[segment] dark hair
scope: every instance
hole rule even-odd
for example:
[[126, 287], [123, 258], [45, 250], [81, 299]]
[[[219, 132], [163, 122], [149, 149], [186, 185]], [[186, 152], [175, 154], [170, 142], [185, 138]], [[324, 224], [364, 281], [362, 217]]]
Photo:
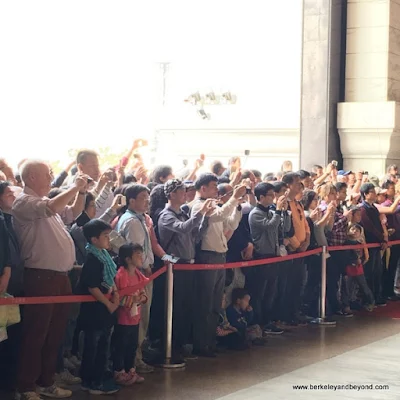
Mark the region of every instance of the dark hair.
[[395, 186], [395, 183], [391, 181], [387, 180], [389, 181], [385, 181], [382, 185], [382, 189], [388, 190], [386, 189], [388, 189], [392, 186]]
[[153, 188], [150, 194], [150, 215], [154, 222], [155, 213], [156, 215], [157, 210], [163, 210], [168, 202], [167, 196], [165, 194], [164, 188], [164, 184], [159, 184]]
[[305, 189], [303, 193], [302, 202], [303, 205], [305, 210], [308, 211], [311, 204], [314, 199], [317, 195], [318, 194], [314, 191], [309, 189]]
[[248, 291], [246, 289], [242, 288], [236, 288], [232, 290], [231, 301], [232, 299], [232, 304], [235, 305], [237, 301], [242, 299], [247, 295], [249, 295]]
[[99, 238], [100, 236], [103, 232], [112, 231], [112, 229], [111, 225], [99, 219], [92, 219], [92, 220], [86, 223], [83, 227], [83, 233], [86, 239], [90, 244], [92, 239], [93, 238]]
[[77, 166], [76, 165], [72, 167], [70, 172], [71, 174], [71, 176], [75, 176], [77, 174], [78, 170]]
[[266, 174], [265, 174], [263, 178], [264, 181], [276, 181], [277, 179], [274, 173], [270, 172]]
[[155, 168], [152, 174], [151, 181], [152, 182], [159, 184], [163, 183], [161, 180], [161, 178], [166, 178], [170, 175], [172, 174], [172, 167], [165, 165], [160, 165]]
[[130, 184], [126, 187], [125, 192], [127, 203], [128, 206], [130, 200], [132, 199], [136, 199], [139, 194], [143, 192], [146, 192], [150, 194], [150, 190], [145, 186], [140, 184]]
[[241, 179], [248, 179], [252, 173], [252, 171], [250, 170], [245, 170], [242, 172]]
[[54, 188], [50, 190], [47, 197], [50, 199], [52, 199], [64, 192], [66, 190], [59, 188]]
[[361, 186], [360, 191], [361, 195], [364, 200], [366, 196], [366, 195], [373, 191], [375, 191], [375, 187], [374, 184], [370, 183], [365, 183]]
[[256, 197], [259, 202], [261, 198], [261, 196], [265, 196], [269, 191], [274, 190], [274, 186], [272, 184], [264, 182], [260, 182], [262, 183], [257, 184], [254, 191]]
[[351, 228], [353, 227], [360, 231], [362, 234], [363, 228], [360, 226], [362, 225], [357, 224], [353, 224], [349, 227]]
[[295, 179], [300, 177], [301, 176], [297, 173], [293, 172], [290, 172], [286, 174], [282, 177], [282, 182], [287, 183], [285, 184], [290, 185], [294, 183]]
[[221, 184], [225, 184], [225, 183], [229, 184], [230, 182], [230, 181], [229, 177], [225, 176], [222, 176], [218, 177], [218, 182], [216, 183]]
[[89, 156], [91, 156], [98, 157], [98, 153], [95, 152], [95, 151], [87, 149], [82, 149], [84, 150], [80, 150], [77, 154], [76, 161], [77, 164], [83, 164], [86, 162], [86, 158]]
[[217, 182], [218, 184], [218, 178], [215, 174], [211, 173], [203, 173], [205, 174], [201, 174], [199, 178], [196, 180], [195, 185], [196, 190], [198, 191], [200, 190], [202, 186], [207, 186], [212, 182]]
[[8, 181], [0, 181], [0, 196], [4, 194], [6, 188], [11, 186], [11, 183]]
[[121, 267], [127, 268], [128, 266], [126, 262], [126, 258], [130, 258], [133, 254], [137, 252], [142, 252], [142, 254], [144, 250], [143, 248], [140, 244], [136, 244], [131, 243], [122, 245], [119, 249], [118, 258], [118, 266], [123, 266]]
[[299, 170], [297, 173], [300, 177], [301, 180], [303, 180], [309, 177], [311, 177], [311, 175], [308, 171], [304, 170]]
[[222, 169], [224, 169], [222, 162], [218, 161], [214, 161], [211, 165], [211, 172], [215, 174], [215, 175], [219, 175], [219, 171]]
[[254, 175], [255, 177], [261, 179], [262, 175], [262, 174], [259, 170], [253, 169], [251, 171]]
[[392, 169], [396, 169], [397, 171], [398, 167], [396, 164], [391, 164], [393, 165], [389, 165], [387, 169], [387, 173], [390, 173], [391, 168]]
[[344, 188], [348, 189], [346, 188], [348, 187], [346, 183], [342, 182], [337, 182], [335, 185], [336, 191], [339, 192]]
[[91, 192], [87, 192], [85, 201], [84, 210], [85, 210], [89, 207], [89, 203], [93, 201], [95, 201], [95, 197]]
[[131, 173], [127, 173], [129, 174], [124, 175], [123, 182], [125, 184], [136, 183], [137, 181], [137, 180], [133, 174]]
[[280, 191], [284, 188], [287, 189], [288, 187], [289, 186], [285, 183], [280, 181], [281, 182], [276, 182], [272, 183], [272, 184], [274, 188], [274, 192], [277, 193], [282, 192]]
[[227, 189], [231, 186], [227, 183], [223, 183], [218, 185], [218, 194], [221, 196], [227, 195], [228, 191]]
[[318, 169], [322, 169], [324, 168], [320, 165], [313, 165], [312, 170], [310, 170], [314, 173], [318, 173], [317, 172]]

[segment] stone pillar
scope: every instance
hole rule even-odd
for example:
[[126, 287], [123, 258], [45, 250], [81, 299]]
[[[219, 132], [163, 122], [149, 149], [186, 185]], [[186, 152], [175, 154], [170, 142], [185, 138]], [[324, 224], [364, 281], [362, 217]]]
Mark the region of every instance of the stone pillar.
[[337, 103], [344, 100], [344, 89], [345, 43], [345, 22], [346, 0], [303, 0], [303, 33], [302, 74], [300, 141], [300, 164], [301, 168], [309, 169], [312, 165], [317, 164], [325, 165], [333, 159], [341, 161], [339, 138], [336, 125], [337, 119]]
[[338, 126], [345, 169], [366, 169], [375, 174], [383, 174], [388, 164], [400, 162], [400, 103], [400, 66], [400, 0], [348, 0], [347, 13], [347, 37], [346, 60], [345, 102], [338, 105]]

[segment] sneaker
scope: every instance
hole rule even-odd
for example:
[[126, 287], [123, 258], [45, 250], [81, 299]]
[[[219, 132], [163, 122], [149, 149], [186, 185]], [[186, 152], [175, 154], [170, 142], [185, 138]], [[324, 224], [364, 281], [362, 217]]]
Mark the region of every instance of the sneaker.
[[25, 392], [21, 393], [17, 392], [15, 394], [15, 400], [43, 400], [43, 399], [38, 393], [34, 392]]
[[47, 387], [38, 387], [38, 391], [39, 393], [42, 397], [46, 397], [58, 399], [68, 398], [72, 396], [72, 391], [70, 390], [63, 389], [59, 387], [55, 384], [51, 385], [53, 386]]
[[376, 302], [376, 306], [381, 307], [383, 307], [387, 306], [387, 302], [385, 300], [381, 300]]
[[351, 312], [345, 311], [340, 310], [335, 313], [336, 315], [348, 318], [352, 317], [355, 315]]
[[73, 356], [69, 358], [69, 362], [75, 366], [77, 368], [79, 368], [81, 365], [81, 361], [78, 357], [74, 355], [75, 356]]
[[154, 372], [155, 368], [143, 362], [140, 362], [136, 367], [136, 371], [143, 374], [150, 373]]
[[99, 385], [94, 385], [90, 387], [89, 393], [93, 395], [108, 395], [116, 393], [120, 390], [120, 388], [114, 381], [110, 380], [110, 381], [103, 382], [103, 383]]
[[184, 345], [180, 351], [181, 356], [186, 360], [197, 360], [198, 358], [197, 356], [193, 354], [193, 352], [187, 347], [185, 346]]
[[65, 368], [69, 369], [67, 370], [72, 370], [76, 369], [76, 366], [69, 360], [71, 359], [65, 358], [63, 360], [64, 369]]
[[119, 385], [124, 386], [128, 386], [134, 383], [134, 382], [131, 375], [123, 370], [122, 371], [118, 371], [114, 372], [114, 376], [115, 382]]
[[136, 370], [133, 367], [129, 372], [128, 374], [130, 375], [133, 381], [133, 383], [142, 383], [146, 380], [144, 378], [137, 374]]
[[267, 335], [279, 335], [284, 333], [284, 330], [279, 328], [275, 325], [274, 324], [270, 324], [266, 326], [265, 325], [263, 332]]
[[374, 308], [374, 304], [368, 304], [364, 306], [364, 309], [369, 312], [373, 312], [375, 307]]
[[82, 382], [81, 378], [78, 377], [73, 375], [68, 369], [64, 369], [61, 373], [56, 375], [56, 381], [59, 381], [68, 385], [72, 385], [79, 384]]

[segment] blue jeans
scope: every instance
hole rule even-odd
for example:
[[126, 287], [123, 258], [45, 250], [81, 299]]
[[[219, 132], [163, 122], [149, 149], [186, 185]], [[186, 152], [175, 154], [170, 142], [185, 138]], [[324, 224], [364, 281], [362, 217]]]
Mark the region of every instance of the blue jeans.
[[108, 360], [108, 354], [111, 332], [111, 328], [104, 328], [102, 329], [84, 330], [84, 347], [80, 374], [84, 384], [92, 385], [99, 385], [104, 381]]

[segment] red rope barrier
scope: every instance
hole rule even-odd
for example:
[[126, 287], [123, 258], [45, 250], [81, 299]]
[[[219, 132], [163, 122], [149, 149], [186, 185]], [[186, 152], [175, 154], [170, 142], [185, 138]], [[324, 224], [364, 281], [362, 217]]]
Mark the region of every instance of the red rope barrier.
[[[0, 305], [12, 305], [21, 304], [25, 305], [42, 304], [49, 304], [72, 303], [93, 302], [98, 301], [91, 295], [68, 295], [64, 296], [54, 296], [38, 297], [40, 296], [30, 297], [0, 298]], [[141, 289], [149, 283], [167, 271], [165, 266], [153, 274], [149, 277], [149, 281], [135, 285], [136, 286], [127, 287], [119, 291], [120, 297], [133, 294], [137, 290]], [[109, 299], [112, 295], [106, 295]]]
[[[265, 259], [222, 264], [176, 264], [173, 270], [211, 270], [237, 268], [249, 267], [272, 264], [306, 257], [322, 253], [322, 247], [301, 253], [297, 253], [281, 257], [276, 257]], [[71, 295], [69, 296], [60, 296], [30, 297], [0, 298], [0, 305], [33, 304], [46, 304], [71, 303], [92, 302], [96, 301], [92, 295]], [[130, 295], [137, 290], [143, 288], [147, 284], [166, 272], [166, 267], [164, 266], [149, 277], [149, 282], [136, 285], [119, 291], [120, 296]], [[327, 251], [339, 251], [368, 248], [379, 248], [382, 244], [372, 244], [349, 245], [341, 246], [333, 246], [327, 247]], [[388, 242], [389, 247], [396, 245], [400, 245], [400, 240]]]
[[233, 268], [248, 267], [271, 264], [279, 262], [307, 257], [313, 255], [322, 253], [322, 247], [317, 249], [308, 251], [301, 253], [293, 254], [286, 256], [280, 257], [276, 257], [265, 259], [248, 261], [231, 263], [221, 264], [177, 264], [174, 266], [174, 270], [205, 270], [228, 269]]

